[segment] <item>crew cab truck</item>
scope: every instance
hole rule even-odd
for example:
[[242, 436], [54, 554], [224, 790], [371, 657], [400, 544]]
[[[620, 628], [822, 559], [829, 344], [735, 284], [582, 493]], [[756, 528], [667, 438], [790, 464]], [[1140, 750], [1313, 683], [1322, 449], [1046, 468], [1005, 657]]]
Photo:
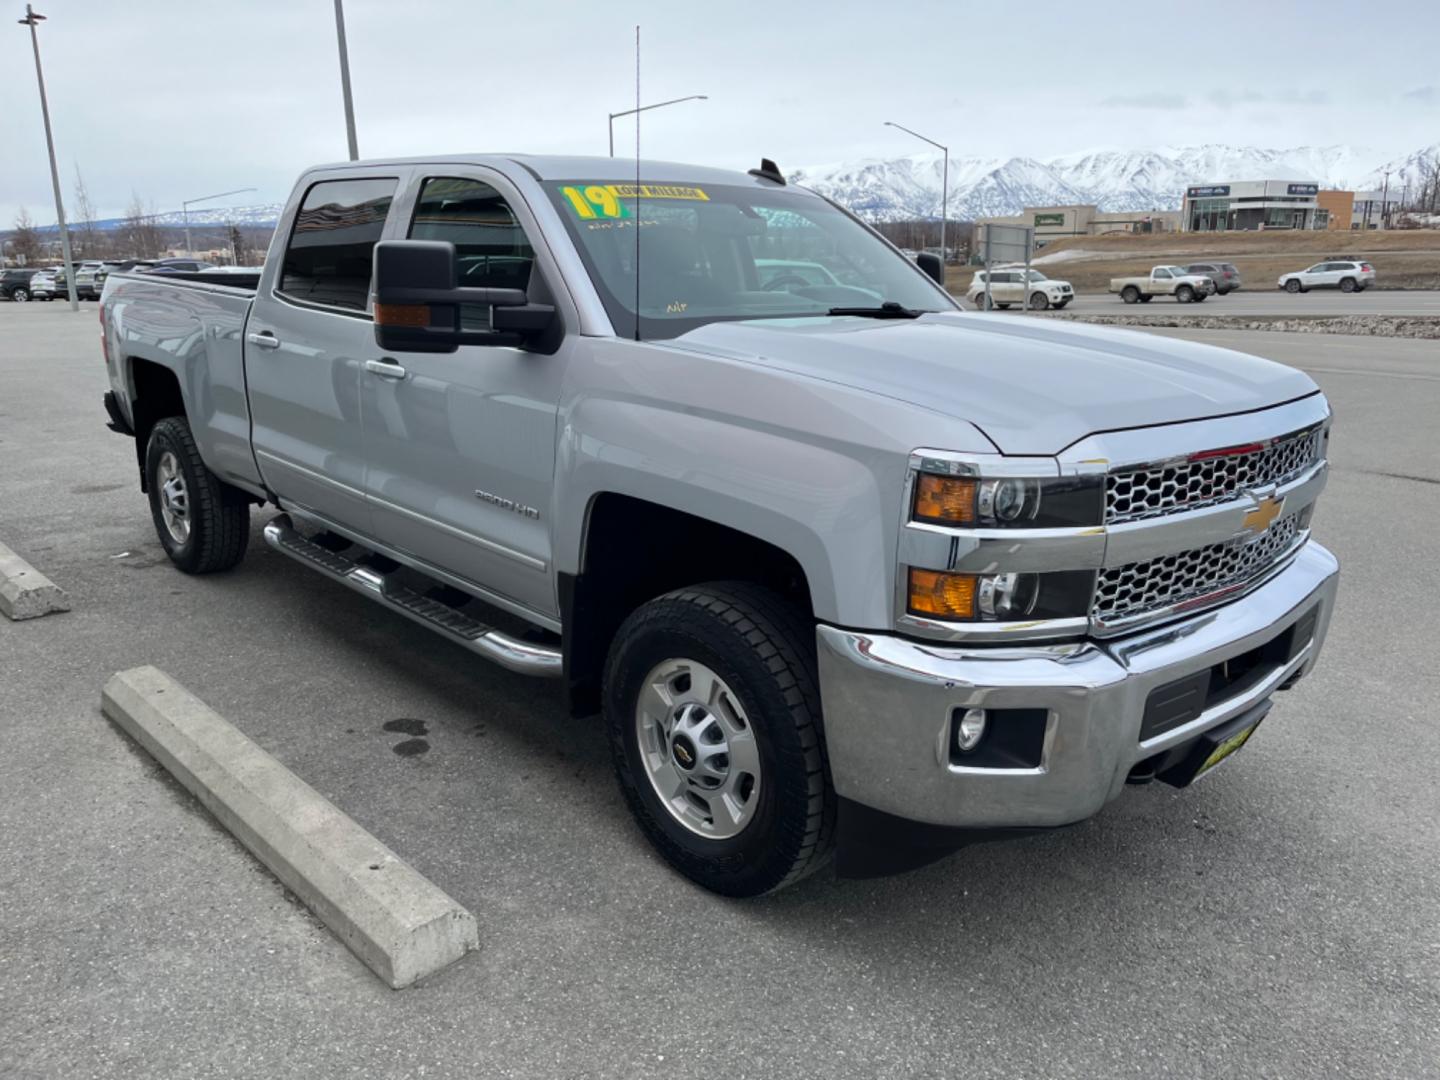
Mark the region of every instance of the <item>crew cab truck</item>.
[[[1338, 564], [1309, 532], [1326, 473], [1330, 408], [1304, 372], [1199, 344], [1104, 328], [998, 320], [961, 312], [940, 285], [939, 259], [912, 261], [820, 194], [789, 186], [770, 162], [749, 173], [642, 162], [590, 158], [459, 156], [322, 166], [300, 177], [259, 275], [108, 275], [100, 305], [110, 427], [131, 437], [159, 541], [183, 572], [234, 568], [246, 551], [255, 506], [270, 506], [259, 531], [268, 546], [480, 657], [535, 676], [564, 678], [577, 715], [603, 715], [621, 788], [644, 834], [676, 869], [717, 892], [745, 897], [777, 889], [833, 858], [840, 875], [872, 875], [914, 867], [973, 841], [1068, 825], [1094, 814], [1132, 782], [1188, 783], [1243, 745], [1280, 691], [1315, 665], [1334, 606]], [[761, 260], [817, 262], [827, 276], [763, 277]]]
[[1123, 277], [1110, 279], [1108, 292], [1119, 294], [1123, 302], [1130, 304], [1138, 302], [1147, 303], [1156, 296], [1172, 296], [1180, 303], [1201, 302], [1216, 291], [1215, 280], [1207, 275], [1189, 273], [1185, 268], [1177, 266], [1155, 266], [1147, 277]]

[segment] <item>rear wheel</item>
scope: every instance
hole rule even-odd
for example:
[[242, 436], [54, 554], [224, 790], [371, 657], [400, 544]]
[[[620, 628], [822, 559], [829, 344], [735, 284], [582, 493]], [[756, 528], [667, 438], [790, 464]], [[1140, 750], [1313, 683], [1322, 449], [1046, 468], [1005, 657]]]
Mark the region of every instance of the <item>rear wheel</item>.
[[835, 810], [822, 741], [813, 625], [803, 611], [771, 591], [747, 583], [719, 582], [678, 590], [644, 604], [625, 621], [612, 644], [605, 674], [604, 707], [617, 777], [631, 811], [650, 842], [675, 869], [708, 889], [730, 896], [756, 896], [790, 884], [822, 865], [829, 853]]
[[1045, 310], [1050, 306], [1048, 298], [1044, 293], [1040, 292], [1031, 293], [1028, 306], [1030, 310]]
[[1357, 284], [1355, 279], [1346, 277], [1340, 281], [1339, 285], [1341, 292], [1349, 293], [1357, 291]]
[[187, 421], [182, 417], [168, 417], [156, 423], [147, 442], [146, 465], [147, 486], [153, 518], [158, 537], [172, 561], [182, 571], [194, 574], [208, 573], [231, 568], [243, 558], [249, 539], [249, 502], [244, 493], [218, 479], [203, 463]]
[[23, 287], [19, 287], [12, 292], [11, 297], [13, 301], [22, 303], [30, 301], [30, 295], [29, 290]]
[[1195, 298], [1195, 293], [1192, 287], [1188, 285], [1181, 285], [1176, 290], [1175, 294], [1176, 300], [1180, 303], [1191, 303]]
[[1142, 298], [1139, 289], [1132, 285], [1124, 288], [1121, 292], [1121, 298], [1124, 303], [1133, 304], [1137, 302]]

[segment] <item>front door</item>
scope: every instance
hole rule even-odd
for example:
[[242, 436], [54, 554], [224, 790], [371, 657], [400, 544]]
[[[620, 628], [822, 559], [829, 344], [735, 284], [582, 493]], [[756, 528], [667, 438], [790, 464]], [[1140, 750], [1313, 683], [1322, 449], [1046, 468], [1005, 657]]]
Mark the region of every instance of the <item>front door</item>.
[[[561, 377], [569, 350], [568, 343], [552, 356], [509, 347], [461, 346], [453, 353], [398, 353], [387, 357], [401, 372], [364, 370], [360, 383], [367, 463], [365, 485], [377, 537], [406, 553], [481, 587], [479, 592], [506, 606], [553, 617], [559, 611], [551, 576], [550, 516]], [[485, 168], [460, 167], [424, 178], [401, 233], [413, 238], [451, 241], [456, 247], [458, 285], [536, 290], [539, 269], [529, 235], [539, 235], [523, 201], [504, 177]], [[473, 330], [489, 326], [489, 308], [462, 311], [462, 323]], [[381, 352], [372, 340], [369, 352], [378, 361]]]
[[360, 413], [360, 380], [364, 360], [376, 354], [373, 325], [367, 311], [373, 246], [381, 237], [399, 181], [394, 177], [318, 180], [304, 194], [278, 268], [266, 271], [246, 326], [245, 356], [253, 446], [260, 473], [287, 509], [309, 513], [359, 535], [369, 533], [370, 519], [364, 493], [365, 448]]

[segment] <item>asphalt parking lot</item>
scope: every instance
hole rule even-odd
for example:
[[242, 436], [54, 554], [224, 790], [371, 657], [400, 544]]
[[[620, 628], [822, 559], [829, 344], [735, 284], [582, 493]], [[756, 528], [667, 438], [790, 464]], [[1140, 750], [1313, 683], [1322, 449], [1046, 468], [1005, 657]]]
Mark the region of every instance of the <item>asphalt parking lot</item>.
[[[972, 849], [909, 876], [844, 883], [825, 873], [758, 903], [721, 901], [672, 874], [646, 846], [618, 797], [599, 724], [567, 718], [559, 688], [495, 669], [265, 548], [257, 511], [248, 559], [232, 573], [195, 579], [170, 568], [137, 487], [132, 443], [106, 431], [94, 306], [0, 305], [0, 537], [71, 593], [73, 612], [0, 626], [0, 1069], [4, 1077], [417, 1076], [558, 1077], [1440, 1077], [1440, 811], [1435, 536], [1440, 526], [1440, 458], [1435, 449], [1440, 359], [1436, 341], [1160, 330], [1254, 352], [1310, 370], [1334, 402], [1333, 470], [1315, 530], [1344, 563], [1341, 598], [1320, 669], [1287, 695], [1235, 761], [1192, 790], [1133, 788], [1094, 820], [1056, 834]], [[166, 669], [477, 915], [482, 950], [408, 991], [388, 991], [99, 711], [100, 686], [112, 672], [148, 662]]]

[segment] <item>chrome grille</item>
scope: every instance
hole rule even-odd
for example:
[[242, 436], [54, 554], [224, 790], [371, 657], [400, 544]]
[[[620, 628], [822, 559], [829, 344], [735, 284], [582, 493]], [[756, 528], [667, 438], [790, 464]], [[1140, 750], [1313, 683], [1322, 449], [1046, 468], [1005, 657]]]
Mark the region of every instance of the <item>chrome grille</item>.
[[1164, 608], [1245, 583], [1261, 574], [1289, 550], [1299, 530], [1303, 511], [1281, 519], [1257, 539], [1242, 538], [1136, 563], [1100, 570], [1090, 614], [1100, 622], [1112, 622]]
[[1319, 459], [1323, 450], [1324, 429], [1316, 428], [1280, 438], [1259, 449], [1114, 473], [1107, 476], [1105, 519], [1107, 524], [1139, 520], [1208, 506], [1231, 499], [1244, 491], [1289, 480]]

